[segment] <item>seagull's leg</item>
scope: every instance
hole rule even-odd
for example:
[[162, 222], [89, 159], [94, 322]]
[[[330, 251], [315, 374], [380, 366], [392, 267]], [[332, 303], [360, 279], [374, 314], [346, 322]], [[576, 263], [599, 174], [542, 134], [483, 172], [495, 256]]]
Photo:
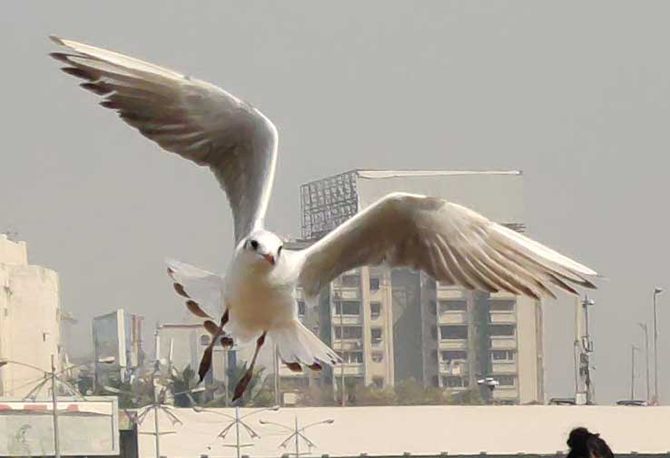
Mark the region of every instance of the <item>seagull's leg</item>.
[[234, 402], [241, 397], [244, 393], [253, 375], [253, 369], [258, 355], [261, 348], [265, 341], [267, 330], [261, 334], [261, 335], [257, 340], [255, 352], [252, 359], [248, 369], [242, 378], [240, 379], [235, 388], [233, 399], [232, 401]]
[[[229, 320], [229, 312], [227, 308], [221, 319], [220, 324], [216, 332], [212, 337], [211, 341], [207, 348], [203, 354], [198, 370], [199, 379], [199, 383], [203, 381], [204, 378], [210, 369], [211, 369], [213, 348], [216, 343], [224, 332], [223, 329]], [[232, 339], [228, 338], [221, 339], [221, 344], [224, 345], [224, 339], [226, 339], [226, 345], [229, 341], [232, 347]]]

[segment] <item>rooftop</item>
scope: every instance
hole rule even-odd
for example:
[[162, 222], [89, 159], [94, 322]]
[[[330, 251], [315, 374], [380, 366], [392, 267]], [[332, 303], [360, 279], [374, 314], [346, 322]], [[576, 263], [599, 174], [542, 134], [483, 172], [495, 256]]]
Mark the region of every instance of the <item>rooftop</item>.
[[[451, 455], [478, 455], [482, 452], [500, 455], [515, 455], [521, 453], [552, 456], [567, 449], [566, 440], [571, 429], [580, 425], [600, 434], [616, 453], [667, 453], [670, 449], [670, 407], [572, 406], [405, 406], [401, 407], [361, 407], [283, 408], [277, 412], [266, 412], [250, 417], [247, 421], [262, 438], [252, 441], [245, 432], [241, 442], [255, 444], [244, 449], [245, 454], [255, 457], [270, 457], [293, 451], [292, 444], [286, 449], [277, 448], [286, 435], [280, 428], [258, 424], [260, 418], [292, 427], [296, 417], [301, 426], [327, 419], [333, 419], [335, 424], [316, 426], [305, 433], [319, 448], [312, 450], [312, 457], [326, 454], [339, 457], [360, 456], [363, 452], [369, 456], [436, 455], [447, 453]], [[161, 438], [161, 451], [168, 457], [230, 454], [230, 445], [234, 443], [234, 434], [223, 441], [216, 436], [230, 422], [221, 416], [205, 412], [197, 413], [190, 409], [173, 409], [184, 425], [172, 426], [166, 418], [161, 418], [161, 427], [174, 432]], [[143, 456], [152, 454], [154, 437], [146, 434], [140, 434], [140, 451]], [[153, 418], [142, 423], [140, 431], [146, 433], [153, 431]], [[234, 417], [234, 409], [213, 409]], [[241, 416], [250, 413], [252, 409], [241, 409]], [[640, 425], [633, 433], [630, 425]]]

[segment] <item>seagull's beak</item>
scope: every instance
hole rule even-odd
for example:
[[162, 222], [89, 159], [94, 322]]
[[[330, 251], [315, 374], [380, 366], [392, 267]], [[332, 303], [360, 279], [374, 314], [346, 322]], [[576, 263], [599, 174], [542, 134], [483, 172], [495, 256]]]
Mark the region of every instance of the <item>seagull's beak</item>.
[[263, 254], [262, 257], [272, 265], [276, 264], [275, 263], [275, 258], [273, 255], [269, 254]]

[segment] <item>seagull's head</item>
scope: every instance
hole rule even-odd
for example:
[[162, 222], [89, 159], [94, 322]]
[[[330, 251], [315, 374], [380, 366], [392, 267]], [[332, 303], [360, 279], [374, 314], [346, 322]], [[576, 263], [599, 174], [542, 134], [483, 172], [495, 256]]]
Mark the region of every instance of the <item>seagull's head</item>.
[[283, 247], [283, 242], [278, 236], [269, 231], [262, 230], [254, 232], [248, 236], [243, 245], [243, 251], [251, 262], [266, 266], [273, 267], [279, 261]]

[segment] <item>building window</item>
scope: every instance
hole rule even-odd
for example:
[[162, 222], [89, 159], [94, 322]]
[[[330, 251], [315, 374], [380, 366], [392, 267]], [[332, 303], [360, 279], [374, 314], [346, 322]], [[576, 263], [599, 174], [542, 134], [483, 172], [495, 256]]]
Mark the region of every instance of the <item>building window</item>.
[[352, 351], [350, 352], [337, 352], [342, 359], [344, 363], [355, 364], [359, 364], [363, 363], [363, 353], [360, 351]]
[[376, 291], [380, 289], [380, 285], [381, 283], [380, 278], [376, 277], [370, 277], [369, 283], [370, 287], [370, 291]]
[[209, 335], [201, 335], [200, 337], [200, 341], [201, 345], [206, 346], [210, 344], [211, 340]]
[[371, 357], [373, 362], [377, 363], [381, 363], [383, 360], [383, 352], [377, 351], [373, 352]]
[[465, 311], [467, 307], [467, 303], [465, 299], [451, 299], [447, 300], [439, 300], [439, 307], [440, 313], [444, 313], [456, 311]]
[[440, 335], [441, 339], [455, 339], [460, 340], [468, 338], [468, 330], [467, 326], [454, 326], [444, 325], [440, 327]]
[[515, 300], [501, 300], [497, 299], [495, 300], [491, 300], [489, 305], [491, 311], [506, 311], [510, 312], [514, 310]]
[[381, 342], [382, 340], [382, 328], [372, 328], [371, 331], [371, 340], [373, 344], [377, 344]]
[[382, 377], [373, 377], [373, 383], [374, 387], [378, 389], [382, 389], [384, 385], [384, 378]]
[[442, 361], [446, 362], [457, 361], [467, 361], [467, 351], [455, 351], [449, 350], [451, 351], [442, 351], [441, 354]]
[[299, 301], [297, 302], [298, 306], [298, 315], [300, 316], [304, 316], [306, 311], [306, 306], [304, 301]]
[[491, 350], [491, 355], [492, 361], [514, 361], [515, 359], [515, 352], [511, 350], [493, 350], [492, 352]]
[[462, 377], [454, 376], [446, 376], [442, 378], [443, 382], [443, 386], [451, 388], [458, 388], [467, 386], [465, 381]]
[[371, 315], [371, 319], [377, 319], [380, 317], [381, 313], [381, 303], [379, 302], [372, 302], [370, 303]]
[[335, 304], [335, 312], [337, 316], [341, 314], [346, 315], [360, 315], [360, 301], [336, 301]]
[[499, 324], [497, 325], [490, 325], [489, 328], [490, 336], [495, 337], [513, 337], [515, 334], [515, 325], [503, 325]]
[[499, 382], [499, 386], [503, 386], [512, 387], [516, 385], [516, 377], [512, 375], [499, 375], [495, 377], [498, 382]]
[[359, 326], [347, 326], [343, 327], [335, 327], [335, 335], [337, 339], [341, 339], [342, 331], [343, 329], [344, 339], [358, 339], [362, 338], [362, 328]]
[[360, 285], [360, 275], [356, 274], [349, 274], [347, 275], [343, 275], [341, 278], [341, 286], [346, 287], [359, 287]]

